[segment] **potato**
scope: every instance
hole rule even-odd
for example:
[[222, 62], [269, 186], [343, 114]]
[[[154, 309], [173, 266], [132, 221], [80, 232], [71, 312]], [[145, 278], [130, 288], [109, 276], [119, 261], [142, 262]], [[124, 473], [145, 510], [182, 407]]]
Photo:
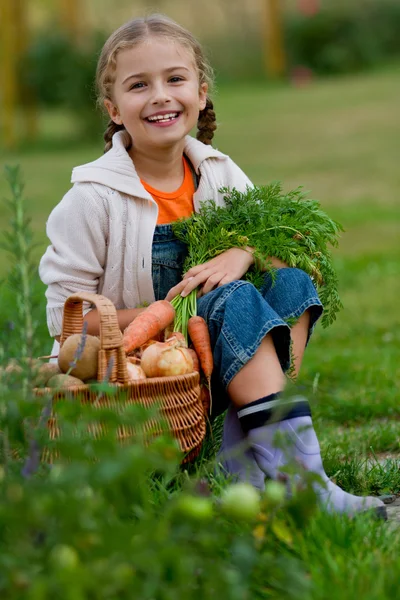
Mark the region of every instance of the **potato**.
[[53, 376], [48, 380], [47, 385], [48, 387], [54, 389], [64, 389], [71, 388], [79, 386], [84, 385], [83, 381], [77, 378], [70, 375], [58, 374]]
[[47, 363], [42, 363], [34, 377], [34, 387], [45, 387], [49, 379], [53, 376], [62, 373], [57, 363], [46, 362]]
[[[98, 364], [98, 356], [100, 348], [100, 342], [99, 338], [90, 335], [86, 335], [86, 341], [81, 355], [77, 363], [75, 368], [71, 370], [70, 374], [75, 377], [84, 381], [97, 378]], [[60, 349], [58, 359], [58, 364], [62, 372], [65, 373], [70, 369], [70, 365], [73, 361], [82, 338], [82, 334], [73, 334], [67, 338]]]

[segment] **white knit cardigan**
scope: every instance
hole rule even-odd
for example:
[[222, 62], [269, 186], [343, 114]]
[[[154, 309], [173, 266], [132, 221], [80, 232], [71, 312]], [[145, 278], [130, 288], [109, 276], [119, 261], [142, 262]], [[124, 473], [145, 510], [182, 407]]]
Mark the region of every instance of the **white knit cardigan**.
[[[68, 295], [81, 291], [103, 294], [113, 302], [117, 309], [134, 308], [143, 303], [155, 301], [152, 280], [152, 241], [158, 213], [157, 204], [142, 185], [126, 148], [130, 142], [129, 134], [123, 130], [113, 136], [113, 146], [108, 152], [93, 162], [75, 168], [72, 173], [73, 186], [51, 213], [47, 222], [47, 235], [51, 243], [40, 261], [39, 274], [46, 287], [48, 329], [52, 337], [61, 334], [63, 307]], [[184, 150], [199, 177], [199, 186], [194, 195], [194, 207], [197, 212], [201, 202], [207, 199], [214, 199], [219, 205], [223, 205], [223, 197], [218, 191], [222, 186], [234, 187], [242, 191], [252, 183], [229, 157], [187, 135]], [[91, 306], [85, 306], [86, 313]]]

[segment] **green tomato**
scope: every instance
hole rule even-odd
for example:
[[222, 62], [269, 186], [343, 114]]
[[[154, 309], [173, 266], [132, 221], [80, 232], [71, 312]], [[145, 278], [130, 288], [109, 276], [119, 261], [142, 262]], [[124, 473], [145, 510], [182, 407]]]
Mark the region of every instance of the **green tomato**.
[[58, 481], [61, 477], [65, 468], [62, 465], [58, 464], [53, 464], [51, 468], [49, 476], [52, 481]]
[[132, 579], [134, 572], [133, 567], [127, 563], [121, 563], [121, 564], [114, 566], [111, 573], [114, 581], [121, 585], [127, 585]]
[[94, 493], [93, 489], [89, 486], [88, 485], [77, 489], [75, 492], [75, 496], [79, 499], [91, 499], [94, 497]]
[[286, 489], [283, 483], [277, 481], [271, 480], [267, 482], [265, 488], [264, 496], [269, 506], [276, 506], [280, 504], [285, 500], [286, 494]]
[[255, 520], [261, 509], [260, 498], [259, 492], [251, 485], [243, 482], [229, 485], [224, 491], [221, 497], [221, 507], [224, 514], [236, 520], [245, 521], [251, 521]]
[[52, 565], [55, 569], [60, 570], [72, 571], [78, 566], [79, 562], [79, 557], [76, 551], [73, 547], [63, 544], [59, 544], [54, 546], [50, 553], [50, 561]]
[[178, 514], [191, 520], [198, 521], [209, 521], [212, 517], [213, 511], [212, 502], [209, 497], [194, 496], [186, 494], [181, 494], [176, 502], [176, 510]]

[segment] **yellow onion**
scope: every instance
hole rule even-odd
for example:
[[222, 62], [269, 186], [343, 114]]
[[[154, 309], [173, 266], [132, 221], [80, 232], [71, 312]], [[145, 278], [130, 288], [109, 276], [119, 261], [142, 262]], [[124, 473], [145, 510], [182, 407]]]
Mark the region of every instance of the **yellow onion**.
[[179, 341], [180, 345], [180, 346], [188, 348], [187, 347], [187, 343], [185, 337], [181, 332], [177, 332], [173, 331], [166, 339], [165, 341], [169, 343], [174, 343], [175, 341]]
[[169, 342], [158, 342], [147, 347], [142, 354], [141, 363], [142, 368], [148, 378], [155, 377], [173, 376], [187, 374], [193, 372], [193, 360], [187, 348], [181, 346], [178, 340], [173, 343]]
[[133, 381], [142, 380], [146, 379], [146, 376], [143, 370], [140, 365], [136, 364], [134, 364], [131, 362], [127, 362], [127, 369], [128, 373], [129, 381]]

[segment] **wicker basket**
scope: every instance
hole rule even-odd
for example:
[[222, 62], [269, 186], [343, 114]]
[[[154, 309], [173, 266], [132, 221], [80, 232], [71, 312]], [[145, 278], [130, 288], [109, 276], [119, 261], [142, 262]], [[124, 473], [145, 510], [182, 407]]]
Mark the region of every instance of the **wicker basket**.
[[[132, 382], [128, 381], [127, 362], [117, 318], [116, 310], [112, 302], [104, 296], [86, 293], [78, 293], [70, 296], [65, 302], [60, 347], [70, 335], [83, 332], [83, 302], [88, 302], [97, 308], [100, 318], [100, 344], [97, 380], [102, 381], [107, 373], [109, 383], [116, 384], [117, 392], [111, 396], [105, 394], [100, 396], [87, 385], [56, 391], [50, 388], [35, 388], [36, 396], [53, 395], [53, 408], [58, 399], [78, 397], [81, 403], [90, 403], [97, 407], [116, 407], [117, 403], [133, 404], [138, 403], [146, 407], [160, 406], [161, 415], [168, 424], [172, 434], [179, 442], [182, 451], [185, 455], [183, 462], [193, 460], [199, 453], [206, 431], [206, 419], [200, 395], [199, 373], [195, 372], [190, 374], [172, 377], [162, 377]], [[120, 442], [126, 442], [135, 434], [132, 429], [122, 426], [117, 430]], [[48, 423], [51, 439], [56, 439], [60, 434], [54, 412]], [[161, 432], [160, 424], [151, 423], [152, 427]], [[111, 363], [113, 368], [106, 371]]]

